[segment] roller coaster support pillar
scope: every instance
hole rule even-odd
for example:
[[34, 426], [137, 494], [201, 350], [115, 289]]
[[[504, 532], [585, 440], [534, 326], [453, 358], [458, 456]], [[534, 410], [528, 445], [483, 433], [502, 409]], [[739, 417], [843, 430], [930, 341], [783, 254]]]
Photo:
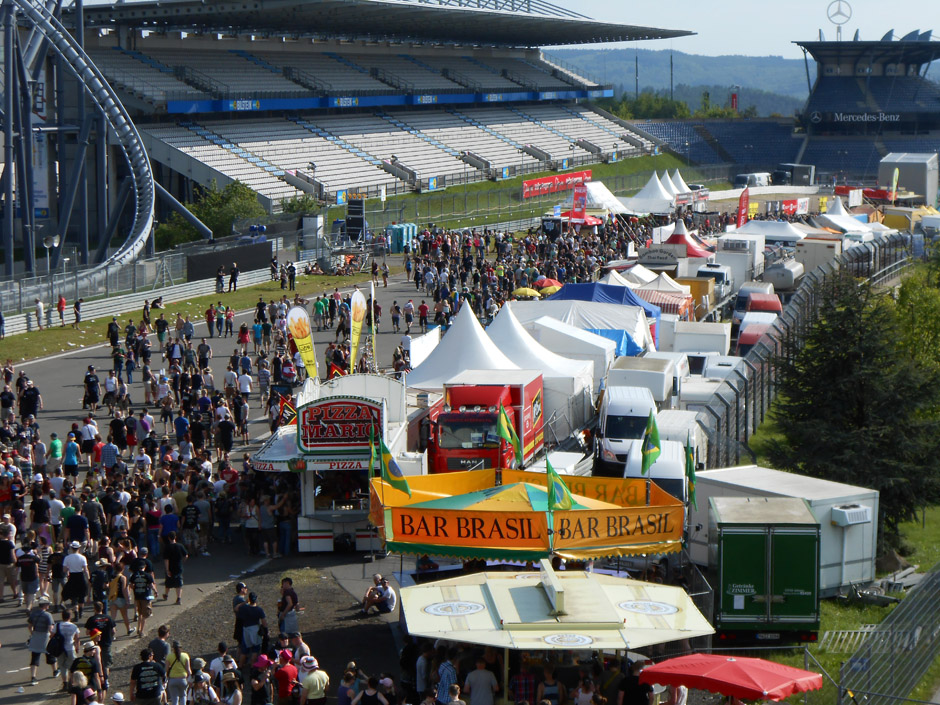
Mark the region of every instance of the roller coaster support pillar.
[[154, 185], [157, 196], [161, 198], [186, 221], [195, 227], [198, 232], [205, 238], [209, 240], [213, 240], [213, 234], [210, 228], [204, 224], [183, 205], [178, 201], [155, 180]]

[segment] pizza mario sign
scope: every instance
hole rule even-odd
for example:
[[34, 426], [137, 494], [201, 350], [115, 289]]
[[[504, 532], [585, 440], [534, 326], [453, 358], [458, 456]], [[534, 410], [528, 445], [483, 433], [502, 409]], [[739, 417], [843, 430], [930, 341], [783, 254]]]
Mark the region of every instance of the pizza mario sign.
[[381, 438], [383, 430], [383, 405], [370, 399], [351, 397], [331, 397], [314, 401], [298, 409], [297, 435], [297, 446], [301, 452], [311, 454], [347, 454], [351, 451], [364, 451], [368, 453], [371, 429], [376, 440]]

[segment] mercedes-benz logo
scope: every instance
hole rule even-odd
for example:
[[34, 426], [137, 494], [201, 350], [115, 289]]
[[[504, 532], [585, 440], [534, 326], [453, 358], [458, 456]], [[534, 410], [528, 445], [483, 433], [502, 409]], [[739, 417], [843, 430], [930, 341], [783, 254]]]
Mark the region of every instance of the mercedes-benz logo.
[[815, 124], [821, 123], [822, 119], [822, 114], [818, 111], [813, 111], [810, 116], [810, 121]]
[[844, 0], [834, 0], [827, 6], [827, 16], [830, 22], [837, 25], [844, 25], [852, 18], [852, 9], [849, 3]]

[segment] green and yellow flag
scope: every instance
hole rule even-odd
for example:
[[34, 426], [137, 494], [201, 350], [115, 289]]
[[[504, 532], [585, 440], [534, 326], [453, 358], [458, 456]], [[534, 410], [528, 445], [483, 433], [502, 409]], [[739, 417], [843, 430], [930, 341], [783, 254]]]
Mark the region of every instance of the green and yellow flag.
[[650, 468], [655, 462], [661, 454], [661, 447], [658, 430], [655, 418], [655, 414], [651, 409], [642, 443], [642, 460], [641, 471], [643, 475], [647, 474]]
[[570, 510], [574, 505], [574, 501], [567, 486], [561, 477], [554, 469], [550, 462], [546, 459], [547, 484], [548, 494], [548, 507], [550, 511], [561, 510]]
[[499, 414], [497, 422], [497, 435], [513, 447], [517, 467], [521, 468], [523, 464], [523, 454], [521, 444], [518, 436], [504, 406], [500, 402]]
[[374, 476], [374, 472], [378, 459], [377, 449], [374, 440], [374, 426], [371, 426], [369, 430], [369, 438], [370, 458], [369, 462], [368, 475], [370, 478]]
[[695, 488], [696, 480], [694, 451], [691, 440], [691, 434], [689, 434], [685, 449], [686, 471], [690, 501], [693, 506], [697, 511], [697, 505]]
[[407, 493], [410, 498], [412, 497], [410, 487], [400, 468], [382, 439], [379, 438], [380, 458], [382, 477], [389, 485], [398, 490]]

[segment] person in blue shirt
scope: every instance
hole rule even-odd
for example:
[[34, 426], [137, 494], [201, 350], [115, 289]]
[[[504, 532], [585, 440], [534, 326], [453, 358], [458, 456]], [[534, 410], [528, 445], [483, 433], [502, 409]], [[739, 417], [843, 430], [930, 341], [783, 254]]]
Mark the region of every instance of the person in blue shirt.
[[189, 431], [190, 423], [183, 410], [180, 413], [173, 422], [177, 441], [177, 445], [182, 442], [186, 433]]
[[175, 535], [179, 528], [179, 515], [175, 514], [172, 504], [167, 503], [164, 507], [164, 513], [160, 518], [160, 535], [163, 540], [163, 544], [164, 552], [168, 543], [167, 539], [168, 535], [172, 533]]
[[66, 477], [70, 476], [77, 477], [78, 473], [78, 466], [81, 461], [82, 457], [81, 449], [78, 443], [76, 442], [74, 433], [69, 433], [67, 441], [63, 450], [63, 470]]

